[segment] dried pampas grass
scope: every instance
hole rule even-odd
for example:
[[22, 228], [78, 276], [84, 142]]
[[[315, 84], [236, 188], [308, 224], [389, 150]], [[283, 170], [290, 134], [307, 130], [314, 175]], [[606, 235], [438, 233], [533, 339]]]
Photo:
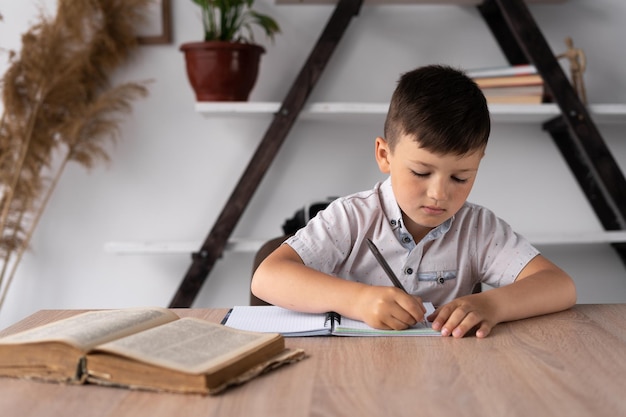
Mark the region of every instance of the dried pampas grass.
[[39, 21], [23, 35], [21, 52], [13, 58], [2, 80], [2, 95], [4, 110], [0, 124], [0, 309], [3, 304], [21, 258], [27, 249], [34, 230], [53, 191], [67, 163], [73, 161], [89, 169], [99, 162], [110, 160], [105, 146], [119, 137], [119, 116], [131, 111], [131, 101], [148, 93], [144, 84], [128, 83], [113, 87], [109, 82], [109, 74], [127, 59], [137, 45], [135, 29], [141, 21], [151, 0], [59, 0], [55, 19], [46, 18], [41, 11]]

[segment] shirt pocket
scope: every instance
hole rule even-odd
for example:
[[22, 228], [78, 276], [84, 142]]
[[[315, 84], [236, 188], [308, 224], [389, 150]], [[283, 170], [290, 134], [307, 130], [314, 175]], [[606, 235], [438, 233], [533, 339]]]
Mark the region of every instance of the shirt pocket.
[[449, 282], [457, 280], [457, 270], [444, 270], [442, 271], [433, 271], [417, 272], [417, 277], [418, 281], [423, 282], [428, 282], [437, 283], [442, 285], [451, 283]]

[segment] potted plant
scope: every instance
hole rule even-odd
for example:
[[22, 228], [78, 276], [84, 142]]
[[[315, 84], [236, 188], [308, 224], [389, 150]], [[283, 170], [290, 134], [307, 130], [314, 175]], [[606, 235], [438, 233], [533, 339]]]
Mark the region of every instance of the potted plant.
[[204, 42], [183, 43], [180, 48], [185, 55], [187, 74], [198, 101], [246, 101], [256, 81], [261, 54], [265, 52], [264, 48], [254, 42], [253, 26], [260, 27], [272, 42], [275, 34], [280, 32], [279, 26], [274, 19], [251, 9], [255, 0], [191, 0], [201, 7], [204, 32]]

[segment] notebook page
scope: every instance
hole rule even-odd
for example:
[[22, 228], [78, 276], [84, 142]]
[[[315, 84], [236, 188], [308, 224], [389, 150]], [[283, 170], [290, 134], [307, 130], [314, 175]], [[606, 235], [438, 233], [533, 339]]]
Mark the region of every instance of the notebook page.
[[[342, 317], [340, 324], [336, 324], [334, 334], [344, 336], [440, 336], [440, 332], [433, 330], [430, 323], [427, 325], [423, 323], [418, 323], [412, 327], [401, 331], [387, 330], [381, 330], [373, 328], [363, 322], [354, 320], [348, 318]], [[425, 317], [426, 316], [434, 312], [434, 306], [430, 302], [425, 302], [424, 306], [426, 309]]]
[[362, 322], [343, 318], [340, 325], [336, 325], [333, 335], [342, 336], [441, 336], [440, 332], [432, 329], [431, 324], [418, 323], [411, 327], [404, 330], [382, 330], [373, 328]]
[[234, 306], [224, 324], [227, 326], [239, 329], [252, 331], [263, 332], [280, 333], [286, 336], [301, 335], [328, 334], [330, 330], [330, 323], [325, 327], [326, 315], [322, 314], [301, 313], [275, 306]]

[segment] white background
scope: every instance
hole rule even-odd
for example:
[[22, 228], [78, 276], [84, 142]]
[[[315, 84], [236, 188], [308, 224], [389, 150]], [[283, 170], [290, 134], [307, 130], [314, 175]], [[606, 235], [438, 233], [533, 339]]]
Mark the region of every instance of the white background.
[[[173, 44], [141, 47], [130, 62], [113, 75], [113, 82], [152, 80], [149, 97], [135, 102], [122, 127], [122, 140], [110, 150], [112, 162], [88, 172], [78, 166], [68, 167], [36, 231], [30, 252], [25, 256], [0, 315], [0, 329], [40, 309], [73, 308], [109, 308], [144, 305], [168, 305], [191, 261], [189, 254], [118, 255], [104, 249], [108, 242], [197, 242], [198, 247], [205, 238], [269, 124], [271, 117], [207, 117], [196, 112], [194, 95], [187, 82], [180, 44], [202, 38], [199, 8], [190, 0], [173, 0]], [[353, 21], [309, 101], [350, 101], [387, 102], [400, 73], [424, 64], [441, 63], [467, 68], [506, 65], [505, 59], [476, 9], [468, 6], [365, 6]], [[382, 177], [373, 160], [373, 138], [382, 133], [383, 116], [304, 120], [296, 124], [232, 236], [265, 240], [280, 234], [283, 221], [308, 202], [369, 188]], [[470, 200], [489, 207], [525, 235], [602, 231], [601, 226], [549, 136], [536, 124], [495, 124], [487, 153]], [[586, 52], [588, 64], [585, 80], [590, 103], [626, 103], [626, 56], [624, 52], [626, 3], [621, 0], [571, 0], [559, 5], [531, 5], [531, 10], [554, 52], [564, 52], [566, 35]], [[272, 45], [259, 33], [257, 40], [267, 47], [250, 101], [282, 101], [333, 9], [327, 5], [275, 5], [272, 0], [257, 0], [255, 8], [276, 17], [283, 31]], [[540, 246], [541, 251], [575, 277], [581, 303], [626, 302], [626, 268], [608, 244]], [[253, 252], [227, 252], [214, 268], [193, 307], [223, 307], [247, 303]], [[0, 47], [20, 50], [20, 36], [36, 21], [38, 3], [54, 15], [56, 1], [0, 0]], [[598, 126], [623, 171], [626, 167], [626, 143], [623, 123]], [[5, 73], [7, 56], [0, 55], [0, 71]]]

